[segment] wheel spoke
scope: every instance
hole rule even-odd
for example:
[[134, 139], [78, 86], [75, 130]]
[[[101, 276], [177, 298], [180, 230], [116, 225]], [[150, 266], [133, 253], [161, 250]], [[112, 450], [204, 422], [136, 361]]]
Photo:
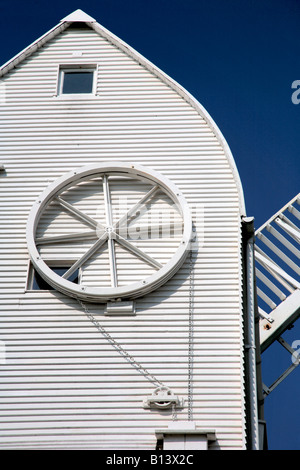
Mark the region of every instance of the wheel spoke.
[[129, 251], [156, 269], [160, 269], [162, 266], [160, 263], [150, 256], [138, 248], [118, 234], [116, 232], [115, 234], [115, 238], [118, 243], [124, 247]]
[[114, 229], [116, 229], [123, 225], [130, 218], [139, 210], [140, 210], [145, 203], [151, 198], [153, 197], [156, 192], [160, 189], [159, 186], [154, 186], [151, 190], [147, 192], [148, 193], [139, 200], [131, 209], [114, 224]]
[[104, 228], [104, 226], [78, 209], [69, 203], [58, 196], [58, 197], [55, 198], [64, 209], [72, 214], [72, 215], [77, 217], [82, 221], [86, 223], [93, 228], [97, 229], [99, 226]]
[[105, 205], [106, 220], [108, 232], [108, 239], [109, 261], [110, 266], [111, 284], [112, 287], [117, 287], [117, 278], [116, 261], [114, 241], [112, 237], [112, 232], [113, 218], [110, 191], [107, 175], [103, 175], [103, 189]]
[[108, 237], [107, 233], [104, 233], [102, 237], [97, 240], [82, 257], [77, 260], [62, 277], [66, 279], [67, 279], [79, 268], [107, 241]]
[[103, 189], [105, 206], [106, 220], [107, 226], [112, 227], [112, 219], [113, 221], [112, 212], [111, 199], [110, 195], [110, 191], [109, 186], [108, 179], [107, 175], [103, 175]]
[[41, 237], [36, 239], [36, 245], [40, 245], [58, 243], [70, 242], [83, 241], [87, 239], [91, 239], [98, 238], [96, 232], [94, 231], [91, 231], [87, 232], [81, 232], [62, 235], [57, 236]]
[[116, 262], [115, 251], [114, 240], [110, 238], [108, 238], [109, 262], [110, 264], [111, 284], [112, 287], [117, 287], [117, 279]]

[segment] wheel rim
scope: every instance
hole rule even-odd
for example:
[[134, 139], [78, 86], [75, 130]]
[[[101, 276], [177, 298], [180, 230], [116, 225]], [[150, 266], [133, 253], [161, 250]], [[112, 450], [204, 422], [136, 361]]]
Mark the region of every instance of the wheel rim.
[[[38, 272], [52, 287], [70, 296], [93, 302], [105, 302], [111, 300], [137, 298], [159, 287], [172, 277], [185, 260], [192, 234], [192, 223], [189, 208], [183, 195], [171, 181], [157, 172], [141, 166], [115, 162], [87, 166], [67, 174], [58, 179], [45, 190], [34, 204], [29, 215], [27, 227], [27, 238], [28, 248], [32, 263]], [[79, 254], [62, 277], [53, 272], [48, 264], [47, 253], [48, 248], [54, 252], [57, 247], [80, 246], [88, 241], [90, 245]], [[41, 235], [40, 225], [42, 225], [44, 214], [56, 207], [60, 211], [90, 230], [73, 231], [62, 234], [54, 228], [60, 216], [53, 216], [52, 231], [48, 236], [47, 231]], [[161, 232], [163, 226], [169, 226], [171, 238], [163, 237], [157, 241], [154, 237], [131, 240], [128, 235], [130, 231], [140, 234], [137, 223], [142, 221], [141, 213], [149, 215], [147, 208], [151, 204], [151, 209], [163, 209], [160, 225], [142, 226], [144, 232], [152, 235], [157, 229]], [[94, 285], [90, 282], [85, 282], [87, 267], [93, 258], [103, 256], [104, 246], [107, 252], [110, 285]], [[83, 190], [99, 183], [103, 190], [99, 194], [98, 216], [88, 214], [88, 202], [77, 195], [76, 204], [67, 199]], [[123, 203], [125, 195], [117, 189], [120, 185], [129, 201], [128, 208], [116, 218], [116, 194]], [[78, 285], [70, 281], [70, 277], [78, 268], [82, 273], [82, 283]], [[124, 250], [131, 255], [129, 266], [121, 269], [122, 262], [120, 255]], [[133, 260], [138, 260], [143, 266], [140, 277], [132, 278], [132, 272], [136, 271]], [[171, 255], [163, 257], [160, 252], [169, 250], [172, 244]], [[181, 233], [174, 231], [175, 224], [181, 225]], [[169, 213], [170, 221], [165, 216], [169, 209]], [[126, 284], [126, 276], [132, 280]]]

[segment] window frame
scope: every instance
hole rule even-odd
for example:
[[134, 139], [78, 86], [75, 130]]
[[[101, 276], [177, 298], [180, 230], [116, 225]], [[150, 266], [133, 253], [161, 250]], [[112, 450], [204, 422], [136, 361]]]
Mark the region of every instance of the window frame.
[[[28, 265], [27, 278], [26, 283], [26, 287], [25, 292], [49, 292], [56, 289], [52, 288], [50, 289], [34, 289], [33, 287], [34, 277], [35, 273], [39, 274], [35, 269], [33, 264], [30, 259]], [[47, 265], [51, 268], [68, 268], [72, 266], [76, 260], [66, 259], [59, 260], [55, 259], [50, 259], [46, 261]], [[77, 272], [78, 274], [78, 286], [81, 282], [82, 271], [80, 267]]]
[[[58, 71], [57, 88], [57, 92], [56, 96], [63, 98], [69, 98], [92, 97], [96, 96], [97, 86], [97, 74], [98, 68], [96, 64], [60, 64]], [[92, 91], [87, 93], [86, 92], [80, 93], [63, 93], [63, 88], [65, 73], [68, 72], [87, 72], [85, 73], [92, 72], [93, 74], [93, 78]]]

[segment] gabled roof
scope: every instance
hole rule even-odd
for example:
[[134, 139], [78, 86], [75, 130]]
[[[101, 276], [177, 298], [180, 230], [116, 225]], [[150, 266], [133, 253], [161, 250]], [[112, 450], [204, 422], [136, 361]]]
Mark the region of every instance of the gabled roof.
[[174, 90], [200, 114], [207, 123], [216, 136], [223, 148], [233, 173], [239, 193], [241, 215], [246, 215], [243, 191], [236, 165], [229, 147], [225, 139], [220, 130], [203, 106], [186, 90], [174, 80], [153, 64], [131, 47], [100, 24], [93, 18], [81, 10], [78, 9], [61, 20], [60, 23], [38, 39], [6, 63], [0, 69], [0, 78], [22, 62], [49, 41], [68, 28], [73, 23], [83, 22], [99, 34], [147, 69]]

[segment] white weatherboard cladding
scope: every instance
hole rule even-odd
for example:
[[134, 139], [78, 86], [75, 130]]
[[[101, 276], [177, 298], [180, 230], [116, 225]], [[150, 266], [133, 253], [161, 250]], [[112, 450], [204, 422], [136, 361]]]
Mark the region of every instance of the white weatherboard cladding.
[[[211, 448], [240, 449], [245, 447], [244, 399], [242, 369], [241, 282], [240, 263], [240, 209], [239, 190], [223, 146], [203, 116], [171, 87], [93, 30], [67, 29], [2, 78], [5, 88], [5, 101], [1, 103], [1, 156], [7, 173], [0, 176], [1, 258], [1, 339], [6, 344], [6, 361], [1, 366], [1, 448], [133, 448], [154, 449], [156, 444], [155, 429], [166, 428], [172, 420], [172, 411], [155, 411], [143, 409], [142, 402], [154, 389], [153, 385], [123, 358], [92, 324], [77, 301], [57, 292], [26, 292], [28, 256], [25, 234], [27, 219], [32, 205], [42, 191], [57, 178], [71, 170], [89, 164], [114, 160], [144, 165], [163, 174], [180, 188], [191, 208], [204, 207], [204, 241], [193, 254], [194, 271], [193, 276], [193, 418], [199, 427], [216, 430], [217, 441]], [[190, 270], [188, 258], [184, 265], [165, 285], [136, 301], [136, 317], [103, 317], [104, 305], [89, 305], [90, 310], [112, 336], [149, 371], [181, 397], [187, 400]], [[75, 64], [80, 61], [98, 66], [97, 96], [86, 99], [65, 99], [56, 96], [59, 64]], [[195, 208], [193, 221], [198, 234], [202, 233], [202, 220]], [[69, 230], [77, 223], [65, 214], [62, 221]], [[177, 411], [177, 420], [187, 420], [187, 401], [184, 409]], [[51, 231], [51, 216], [47, 230]]]

